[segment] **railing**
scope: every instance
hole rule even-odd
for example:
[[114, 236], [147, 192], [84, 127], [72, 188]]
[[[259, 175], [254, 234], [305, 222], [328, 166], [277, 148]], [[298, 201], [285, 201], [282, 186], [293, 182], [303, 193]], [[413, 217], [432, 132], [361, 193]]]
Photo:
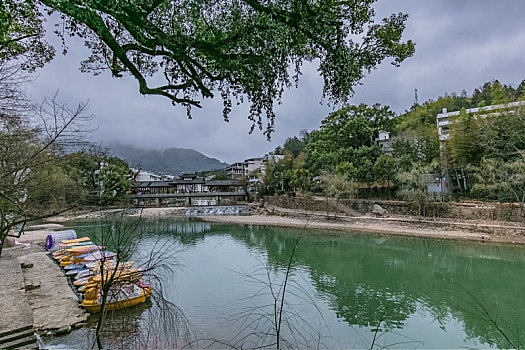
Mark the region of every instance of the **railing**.
[[223, 197], [242, 196], [246, 195], [244, 189], [243, 191], [229, 192], [201, 192], [179, 193], [154, 193], [140, 194], [131, 195], [132, 198], [175, 198], [198, 197]]
[[191, 208], [186, 211], [185, 216], [202, 216], [225, 215], [251, 215], [251, 208], [247, 206], [213, 206], [211, 207], [207, 207]]

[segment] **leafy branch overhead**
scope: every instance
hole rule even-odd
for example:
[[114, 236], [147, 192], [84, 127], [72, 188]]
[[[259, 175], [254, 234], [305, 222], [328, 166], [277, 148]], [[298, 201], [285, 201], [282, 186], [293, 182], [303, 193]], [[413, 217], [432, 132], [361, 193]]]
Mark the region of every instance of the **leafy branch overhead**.
[[297, 84], [303, 61], [319, 60], [319, 72], [324, 80], [324, 96], [337, 103], [346, 101], [363, 77], [386, 58], [392, 58], [395, 66], [414, 53], [414, 43], [401, 41], [407, 15], [400, 13], [374, 24], [373, 0], [347, 1], [321, 0], [246, 0], [213, 1], [195, 0], [75, 0], [39, 0], [50, 12], [57, 11], [63, 14], [63, 28], [65, 33], [82, 37], [92, 55], [82, 62], [81, 70], [98, 74], [108, 69], [116, 78], [128, 73], [138, 81], [140, 94], [165, 96], [175, 104], [186, 106], [191, 118], [191, 107], [201, 107], [201, 99], [214, 97], [219, 92], [224, 103], [223, 116], [227, 122], [233, 99], [238, 103], [245, 101], [250, 102], [249, 118], [252, 122], [252, 130], [258, 126], [269, 138], [274, 127], [274, 101], [280, 102], [284, 89]]

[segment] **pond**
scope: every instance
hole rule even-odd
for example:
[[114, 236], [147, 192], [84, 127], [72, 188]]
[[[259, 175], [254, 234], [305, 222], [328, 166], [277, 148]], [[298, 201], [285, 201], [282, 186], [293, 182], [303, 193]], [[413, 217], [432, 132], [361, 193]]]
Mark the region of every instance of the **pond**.
[[[186, 322], [170, 323], [165, 332], [178, 335], [177, 346], [222, 348], [231, 347], [253, 348], [263, 346], [275, 347], [275, 324], [279, 319], [283, 282], [292, 256], [282, 310], [280, 347], [343, 348], [409, 348], [512, 347], [505, 336], [517, 346], [519, 331], [525, 323], [523, 307], [525, 248], [520, 246], [495, 245], [371, 234], [207, 223], [180, 218], [164, 218], [142, 221], [139, 229], [148, 234], [139, 243], [139, 250], [147, 250], [157, 242], [169, 243], [176, 248], [177, 259], [173, 261], [174, 273], [161, 277], [164, 296], [184, 313]], [[135, 308], [109, 313], [104, 339], [110, 348], [140, 347], [136, 340], [162, 323], [161, 306], [151, 301]], [[43, 338], [45, 346], [53, 348], [84, 348], [91, 347], [96, 321], [91, 318], [88, 325], [65, 336]], [[99, 229], [97, 220], [70, 223], [82, 235], [96, 236]], [[172, 347], [158, 338], [147, 340], [143, 347]], [[189, 333], [182, 332], [181, 324], [187, 326]]]

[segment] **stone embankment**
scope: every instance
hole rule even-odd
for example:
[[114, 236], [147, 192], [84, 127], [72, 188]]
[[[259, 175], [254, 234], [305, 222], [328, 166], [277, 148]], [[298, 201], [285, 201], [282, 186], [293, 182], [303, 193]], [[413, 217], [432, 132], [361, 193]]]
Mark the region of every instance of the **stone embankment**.
[[283, 208], [269, 205], [265, 208], [256, 211], [257, 215], [247, 216], [216, 216], [202, 217], [202, 221], [232, 223], [254, 225], [266, 225], [303, 228], [309, 228], [352, 232], [361, 232], [422, 237], [430, 238], [518, 244], [525, 244], [525, 226], [520, 223], [512, 222], [449, 219], [443, 218], [428, 218], [417, 216], [390, 215], [386, 217], [376, 217], [370, 213], [357, 216], [346, 215], [342, 212], [338, 212], [337, 217], [331, 212], [311, 210]]
[[[0, 341], [27, 334], [32, 335], [34, 331], [40, 334], [58, 334], [67, 332], [75, 327], [81, 326], [87, 319], [87, 314], [81, 307], [78, 299], [70, 287], [66, 278], [56, 263], [49, 257], [44, 248], [45, 238], [49, 233], [51, 229], [63, 226], [50, 224], [41, 226], [36, 230], [26, 229], [25, 233], [17, 240], [20, 244], [4, 249], [0, 258], [0, 274], [3, 278], [0, 287]], [[5, 348], [7, 343], [0, 344], [0, 348]], [[2, 338], [3, 333], [10, 334]], [[31, 346], [30, 342], [23, 346]]]
[[[403, 216], [420, 216], [420, 211], [424, 211], [425, 217], [434, 218], [442, 218], [460, 220], [471, 220], [513, 222], [519, 222], [523, 223], [525, 219], [525, 211], [516, 203], [482, 202], [431, 202], [423, 203], [419, 206], [411, 202], [390, 200], [341, 199], [339, 202], [340, 205], [339, 212], [344, 213], [341, 204], [360, 213], [370, 213], [374, 205], [378, 205], [385, 209], [390, 215]], [[281, 196], [271, 196], [266, 199], [270, 206], [291, 209], [311, 211], [330, 212], [334, 211], [333, 201], [327, 200], [321, 197], [292, 197], [283, 195]]]

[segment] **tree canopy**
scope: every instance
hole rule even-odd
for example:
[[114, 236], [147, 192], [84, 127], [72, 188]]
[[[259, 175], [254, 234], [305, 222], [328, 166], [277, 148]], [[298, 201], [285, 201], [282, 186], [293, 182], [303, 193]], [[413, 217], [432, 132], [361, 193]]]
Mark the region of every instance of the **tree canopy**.
[[[138, 81], [140, 94], [165, 96], [175, 104], [186, 106], [191, 117], [191, 107], [201, 107], [202, 98], [210, 98], [219, 93], [224, 103], [223, 116], [226, 121], [233, 105], [232, 100], [250, 103], [249, 118], [252, 122], [252, 130], [258, 126], [269, 138], [274, 127], [274, 103], [279, 102], [285, 89], [297, 84], [303, 62], [316, 60], [319, 64], [318, 70], [324, 81], [324, 97], [336, 103], [345, 102], [361, 79], [385, 59], [392, 58], [392, 64], [397, 65], [414, 53], [413, 41], [401, 41], [407, 15], [402, 13], [393, 14], [377, 23], [374, 18], [373, 0], [345, 1], [321, 0], [243, 0], [215, 1], [193, 0], [114, 0], [108, 1], [86, 0], [8, 0], [0, 3], [2, 20], [0, 37], [4, 44], [29, 32], [37, 32], [36, 38], [42, 39], [42, 16], [38, 10], [41, 3], [49, 13], [59, 12], [63, 21], [61, 35], [80, 36], [92, 53], [81, 65], [81, 70], [98, 74], [108, 69], [116, 78], [128, 73]], [[15, 10], [27, 6], [31, 15], [29, 24], [25, 25], [24, 17], [16, 17]], [[9, 47], [16, 48], [12, 42]]]
[[48, 62], [54, 57], [55, 51], [44, 39], [45, 32], [42, 19], [42, 15], [36, 3], [31, 1], [7, 0], [2, 0], [0, 3], [0, 64], [13, 60], [20, 60], [22, 68], [28, 71], [32, 71]]
[[[377, 104], [372, 106], [362, 104], [357, 106], [349, 105], [331, 114], [321, 122], [321, 126], [319, 130], [312, 131], [308, 138], [308, 142], [306, 147], [308, 155], [307, 162], [310, 168], [314, 173], [318, 174], [320, 170], [334, 170], [339, 163], [348, 162], [359, 168], [359, 173], [358, 177], [363, 179], [367, 178], [365, 169], [373, 168], [373, 163], [381, 153], [375, 141], [380, 130], [388, 131], [392, 129], [394, 113], [388, 107]], [[369, 159], [372, 163], [368, 163], [365, 159]]]

